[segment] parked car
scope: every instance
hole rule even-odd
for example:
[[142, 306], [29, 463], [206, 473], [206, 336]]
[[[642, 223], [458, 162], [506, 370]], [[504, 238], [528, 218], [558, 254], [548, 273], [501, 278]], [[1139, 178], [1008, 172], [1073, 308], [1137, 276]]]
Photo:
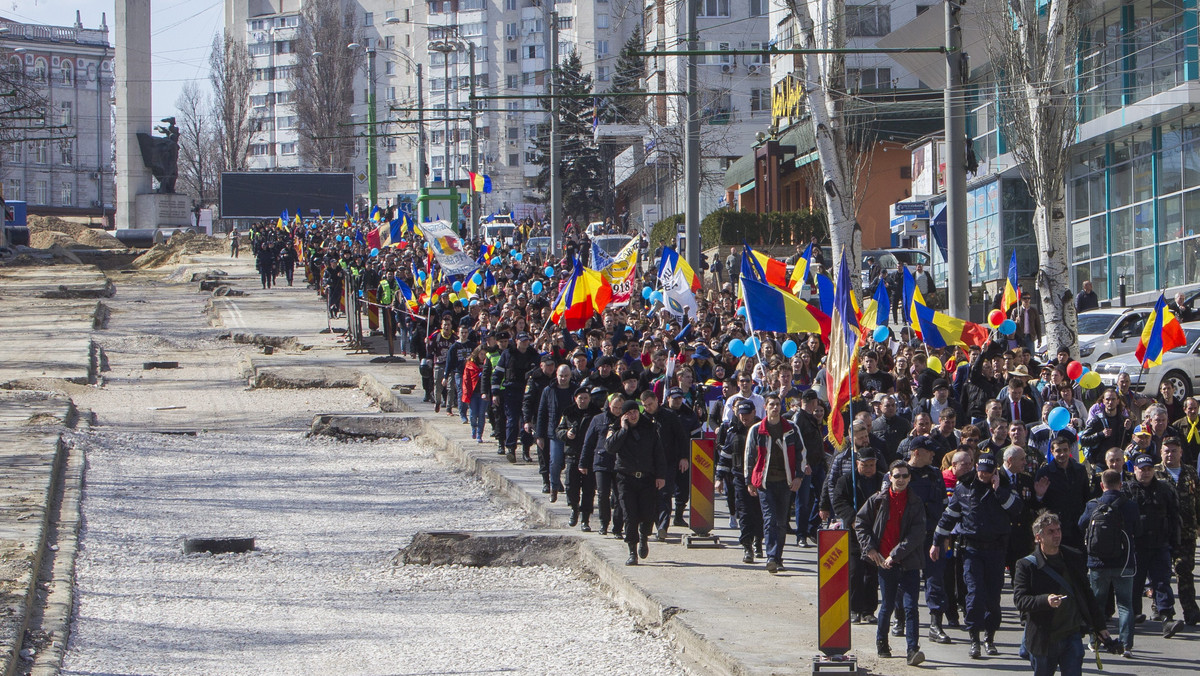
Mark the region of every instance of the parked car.
[[1134, 351], [1139, 341], [1145, 321], [1152, 308], [1117, 308], [1102, 308], [1086, 311], [1079, 314], [1077, 336], [1081, 360], [1096, 363]]
[[1166, 353], [1159, 365], [1145, 371], [1132, 352], [1127, 354], [1107, 359], [1096, 364], [1094, 370], [1100, 375], [1102, 383], [1107, 386], [1115, 386], [1120, 373], [1129, 373], [1132, 389], [1156, 395], [1162, 382], [1170, 382], [1176, 398], [1185, 398], [1200, 390], [1200, 322], [1184, 323], [1185, 344]]
[[544, 255], [550, 250], [551, 242], [551, 237], [531, 237], [526, 241], [524, 248], [525, 253]]

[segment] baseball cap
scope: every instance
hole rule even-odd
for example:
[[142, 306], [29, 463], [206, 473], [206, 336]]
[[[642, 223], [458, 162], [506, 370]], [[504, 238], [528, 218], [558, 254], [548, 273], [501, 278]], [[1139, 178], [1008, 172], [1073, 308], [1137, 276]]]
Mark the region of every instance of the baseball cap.
[[520, 341], [523, 340], [531, 340], [531, 338], [528, 333], [523, 332], [518, 334], [517, 333], [516, 340]]
[[685, 395], [684, 391], [679, 388], [671, 388], [668, 393], [668, 397], [684, 397]]
[[756, 412], [756, 407], [753, 402], [746, 400], [741, 400], [737, 406], [737, 413], [741, 414], [752, 413]]
[[1151, 467], [1155, 464], [1153, 458], [1147, 454], [1138, 454], [1133, 460], [1134, 467]]
[[931, 450], [933, 449], [933, 445], [929, 437], [925, 435], [921, 435], [913, 438], [909, 447], [910, 449], [922, 449]]
[[983, 454], [977, 459], [976, 467], [977, 471], [985, 471], [990, 472], [994, 471], [997, 465], [995, 456], [988, 454]]
[[1133, 429], [1133, 436], [1152, 436], [1151, 432], [1142, 425], [1139, 425]]

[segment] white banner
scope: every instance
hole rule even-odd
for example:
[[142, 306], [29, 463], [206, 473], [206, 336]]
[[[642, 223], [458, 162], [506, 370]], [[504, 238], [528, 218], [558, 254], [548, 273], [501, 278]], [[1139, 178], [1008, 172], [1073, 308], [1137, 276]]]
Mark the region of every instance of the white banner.
[[454, 232], [446, 221], [440, 220], [419, 224], [428, 245], [434, 253], [439, 264], [447, 275], [467, 275], [479, 267], [478, 263], [465, 253], [461, 239]]
[[613, 257], [610, 264], [601, 270], [602, 274], [611, 285], [613, 294], [610, 306], [624, 306], [628, 305], [634, 292], [634, 287], [637, 282], [639, 239], [634, 238]]

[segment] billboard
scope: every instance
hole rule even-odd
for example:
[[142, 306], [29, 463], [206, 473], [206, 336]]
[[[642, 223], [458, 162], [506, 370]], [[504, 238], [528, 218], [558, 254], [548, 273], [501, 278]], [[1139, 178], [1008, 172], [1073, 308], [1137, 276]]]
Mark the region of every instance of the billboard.
[[220, 217], [228, 219], [276, 218], [286, 209], [291, 215], [301, 210], [304, 217], [312, 216], [316, 210], [323, 216], [344, 216], [346, 205], [354, 205], [353, 175], [348, 173], [278, 172], [226, 172], [221, 174], [220, 195]]

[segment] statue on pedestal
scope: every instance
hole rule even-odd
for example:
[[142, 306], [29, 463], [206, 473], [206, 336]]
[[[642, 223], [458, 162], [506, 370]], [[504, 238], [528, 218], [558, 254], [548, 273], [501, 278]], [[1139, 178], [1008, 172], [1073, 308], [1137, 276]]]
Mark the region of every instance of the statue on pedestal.
[[163, 136], [159, 136], [138, 132], [137, 137], [143, 161], [158, 183], [157, 194], [174, 194], [176, 181], [178, 177], [179, 132], [174, 116], [160, 120], [166, 125], [155, 126], [155, 131]]

